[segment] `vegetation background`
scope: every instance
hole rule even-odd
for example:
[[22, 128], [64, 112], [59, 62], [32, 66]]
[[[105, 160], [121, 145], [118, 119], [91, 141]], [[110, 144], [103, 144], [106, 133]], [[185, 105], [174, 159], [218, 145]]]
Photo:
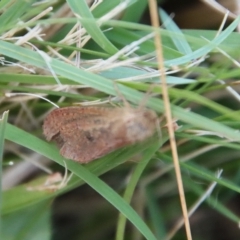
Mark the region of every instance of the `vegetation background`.
[[[146, 142], [118, 150], [94, 162], [84, 165], [71, 161], [65, 161], [54, 144], [46, 142], [42, 134], [42, 123], [47, 113], [55, 107], [47, 99], [62, 107], [77, 103], [88, 104], [103, 102], [121, 105], [118, 91], [134, 106], [139, 106], [150, 86], [152, 93], [145, 105], [157, 112], [160, 118], [164, 116], [164, 110], [155, 55], [155, 49], [151, 27], [147, 0], [106, 0], [102, 1], [68, 0], [53, 0], [45, 1], [27, 0], [1, 0], [0, 5], [0, 52], [1, 56], [0, 79], [1, 102], [0, 109], [2, 117], [0, 122], [1, 188], [0, 202], [1, 206], [1, 239], [7, 240], [68, 239], [117, 239], [186, 239], [185, 231], [181, 220], [182, 214], [167, 133], [161, 122], [162, 134], [160, 141], [152, 139]], [[240, 39], [238, 27], [240, 21], [238, 1], [208, 1], [167, 0], [158, 2], [160, 19], [163, 25], [160, 31], [172, 113], [180, 127], [176, 132], [177, 145], [188, 208], [192, 210], [190, 220], [193, 239], [201, 239], [236, 240], [240, 238], [239, 225], [240, 141], [239, 86], [240, 71], [239, 67]], [[54, 178], [58, 172], [64, 176], [65, 167], [74, 174], [67, 184], [59, 185], [58, 179]], [[51, 185], [44, 185], [48, 179]]]

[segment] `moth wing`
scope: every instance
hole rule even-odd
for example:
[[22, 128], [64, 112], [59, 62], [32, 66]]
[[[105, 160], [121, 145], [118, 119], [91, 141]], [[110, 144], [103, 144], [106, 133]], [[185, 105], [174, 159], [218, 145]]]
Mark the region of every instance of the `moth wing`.
[[119, 133], [112, 131], [110, 126], [106, 123], [105, 119], [108, 119], [108, 115], [114, 111], [114, 116], [117, 115], [118, 109], [117, 111], [110, 108], [86, 107], [69, 107], [65, 108], [54, 109], [46, 118], [43, 125], [43, 131], [47, 141], [54, 140], [60, 148], [60, 152], [64, 157], [83, 163], [87, 163], [93, 160], [101, 157], [126, 144], [123, 139], [118, 137]]
[[[109, 137], [109, 132], [97, 129], [90, 132], [81, 130], [78, 134], [71, 133], [68, 137], [68, 134], [61, 134], [61, 138], [63, 143], [60, 151], [61, 155], [66, 158], [71, 159], [77, 161], [81, 163], [87, 163], [103, 156], [122, 146], [122, 141], [114, 139], [110, 135]], [[101, 134], [101, 137], [98, 135]]]
[[52, 111], [48, 114], [44, 121], [43, 128], [43, 132], [47, 140], [50, 141], [54, 139], [54, 135], [55, 137], [65, 125], [65, 130], [67, 127], [67, 125], [71, 125], [73, 122], [78, 121], [78, 127], [82, 124], [83, 126], [89, 122], [91, 118], [94, 118], [94, 116], [102, 116], [107, 117], [108, 111], [104, 110], [104, 108], [92, 107], [67, 107], [63, 108], [59, 108]]
[[43, 125], [43, 133], [48, 141], [50, 141], [54, 139], [57, 134], [59, 134], [59, 132], [61, 128], [61, 126], [65, 125], [66, 123], [70, 121], [70, 120], [73, 116], [75, 111], [81, 111], [81, 108], [71, 107], [67, 108], [61, 108], [55, 109], [48, 114], [45, 119]]

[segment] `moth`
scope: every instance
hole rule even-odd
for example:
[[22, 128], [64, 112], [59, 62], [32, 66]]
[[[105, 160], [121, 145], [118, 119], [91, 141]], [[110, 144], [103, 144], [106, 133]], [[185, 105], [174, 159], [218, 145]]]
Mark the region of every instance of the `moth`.
[[75, 107], [69, 107], [59, 108], [54, 110], [48, 114], [44, 121], [43, 128], [43, 132], [48, 142], [49, 141], [55, 141], [60, 149], [60, 153], [63, 157], [82, 163], [87, 163], [106, 155], [111, 152], [123, 147], [125, 147], [146, 140], [155, 134], [159, 123], [157, 114], [152, 110], [140, 108], [126, 107], [120, 107], [116, 108], [112, 107], [101, 107], [91, 106]]

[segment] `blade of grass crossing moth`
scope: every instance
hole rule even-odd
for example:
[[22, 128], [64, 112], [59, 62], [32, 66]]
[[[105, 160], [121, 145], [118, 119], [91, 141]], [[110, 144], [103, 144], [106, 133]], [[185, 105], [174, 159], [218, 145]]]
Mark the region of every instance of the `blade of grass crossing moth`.
[[[51, 64], [52, 68], [56, 73], [72, 80], [81, 84], [84, 84], [88, 86], [108, 94], [116, 95], [116, 91], [114, 85], [112, 81], [108, 79], [92, 73], [84, 71], [73, 66], [71, 66], [56, 59], [51, 59]], [[234, 130], [212, 120], [195, 113], [191, 112], [187, 112], [183, 109], [176, 106], [172, 106], [172, 111], [175, 118], [182, 120], [187, 123], [189, 123], [200, 128], [209, 130], [217, 132], [233, 140], [240, 140], [240, 135]], [[0, 53], [18, 60], [43, 68], [45, 67], [45, 63], [41, 56], [37, 53], [33, 51], [26, 49], [4, 41], [0, 41]], [[125, 86], [118, 84], [118, 89], [124, 96], [128, 101], [138, 104], [143, 98], [144, 94], [140, 93], [140, 92]], [[163, 102], [161, 99], [157, 99], [151, 98], [146, 104], [146, 106], [150, 107], [157, 112], [164, 112]]]

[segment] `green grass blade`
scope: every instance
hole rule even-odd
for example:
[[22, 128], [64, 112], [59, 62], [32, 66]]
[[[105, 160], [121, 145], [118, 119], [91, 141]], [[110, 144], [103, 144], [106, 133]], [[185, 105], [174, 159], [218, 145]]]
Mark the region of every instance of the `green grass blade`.
[[[3, 227], [3, 238], [0, 239], [9, 240], [51, 240], [51, 203], [48, 199], [48, 201], [43, 201], [30, 207], [4, 216]], [[15, 198], [19, 198], [16, 195]]]
[[[125, 10], [122, 19], [123, 21], [134, 22], [139, 22], [142, 16], [146, 10], [148, 5], [148, 1], [146, 0], [138, 0]], [[136, 10], [137, 8], [137, 12]]]
[[[127, 203], [130, 203], [135, 189], [138, 182], [144, 170], [151, 159], [152, 157], [159, 148], [159, 143], [156, 143], [146, 150], [143, 154], [142, 160], [139, 162], [134, 171], [131, 177], [126, 189], [123, 197]], [[126, 222], [126, 217], [122, 214], [120, 214], [119, 217], [117, 227], [116, 236], [116, 240], [123, 240], [124, 238], [124, 234]]]
[[[182, 163], [180, 158], [180, 166], [184, 169], [191, 172], [192, 174], [201, 178], [202, 179], [212, 182], [216, 182], [220, 185], [224, 186], [227, 188], [231, 189], [236, 192], [240, 193], [240, 187], [236, 184], [226, 179], [221, 178], [217, 178], [214, 173], [213, 173], [207, 169], [191, 162], [191, 163]], [[170, 163], [172, 163], [172, 161], [171, 157], [170, 157], [165, 154], [160, 153], [159, 156], [161, 155], [162, 159]]]
[[190, 54], [192, 54], [192, 50], [190, 46], [186, 40], [183, 33], [182, 32], [169, 16], [167, 14], [163, 9], [160, 9], [159, 12], [160, 16], [165, 27], [167, 29], [170, 31], [174, 32], [178, 34], [178, 37], [171, 37], [172, 40], [179, 52], [180, 52], [185, 55]]
[[0, 235], [2, 232], [2, 207], [3, 209], [2, 202], [2, 169], [3, 159], [4, 145], [5, 133], [7, 122], [8, 116], [8, 112], [4, 112], [1, 119], [0, 120]]
[[163, 63], [167, 66], [178, 65], [185, 64], [193, 60], [195, 60], [207, 54], [212, 50], [215, 48], [229, 36], [234, 30], [238, 25], [240, 21], [240, 16], [236, 18], [219, 36], [215, 38], [208, 44], [207, 44], [203, 47], [195, 51], [191, 54], [186, 55], [182, 57], [176, 59], [165, 61], [165, 63]]
[[96, 22], [85, 0], [68, 0], [67, 2], [72, 10], [76, 15], [80, 16], [80, 21], [82, 25], [83, 25], [87, 32], [102, 49], [111, 54], [115, 54], [118, 50], [105, 36], [100, 28]]
[[6, 26], [12, 26], [10, 25], [16, 26], [17, 21], [18, 22], [22, 15], [26, 13], [26, 9], [29, 9], [31, 6], [35, 1], [36, 0], [31, 0], [25, 1], [17, 0], [19, 1], [15, 1], [15, 3], [2, 13], [0, 17], [0, 32], [6, 29]]
[[[232, 212], [219, 201], [212, 196], [209, 196], [206, 200], [207, 203], [215, 209], [216, 209], [225, 216], [227, 217], [236, 223], [238, 223], [240, 220], [238, 216], [234, 213]], [[204, 192], [204, 191], [201, 186], [194, 183], [185, 178], [184, 183], [184, 187], [185, 185], [187, 189], [188, 187], [192, 193], [193, 191], [196, 195], [201, 196]]]

